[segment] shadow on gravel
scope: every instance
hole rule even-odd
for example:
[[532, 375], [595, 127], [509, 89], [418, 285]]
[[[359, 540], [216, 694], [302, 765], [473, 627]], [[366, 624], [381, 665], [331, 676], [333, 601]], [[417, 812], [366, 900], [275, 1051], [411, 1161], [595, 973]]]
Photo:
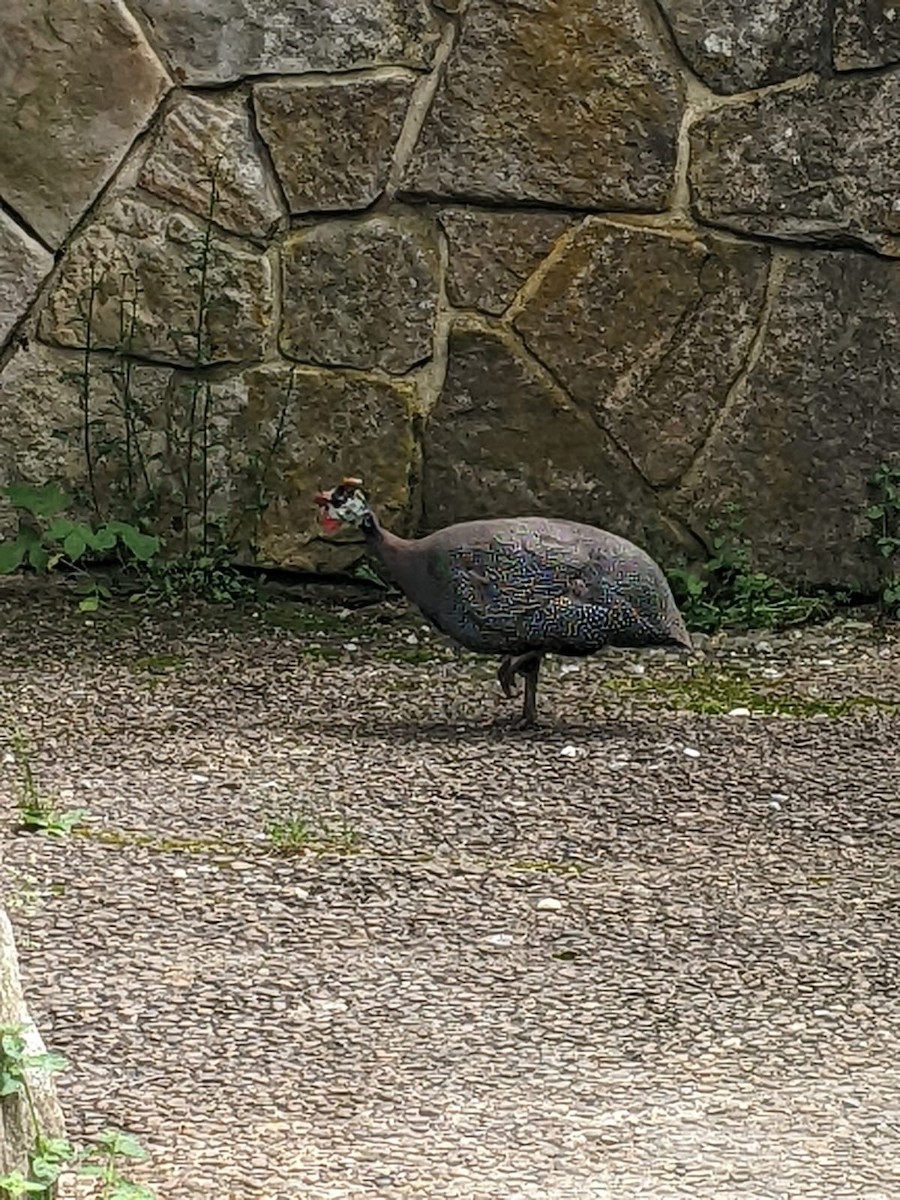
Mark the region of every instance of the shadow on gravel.
[[[554, 721], [526, 730], [515, 729], [513, 718], [488, 723], [475, 721], [468, 723], [424, 720], [414, 721], [387, 717], [371, 719], [362, 724], [355, 722], [329, 721], [330, 730], [335, 733], [344, 732], [355, 740], [382, 740], [405, 743], [460, 744], [508, 743], [516, 745], [570, 743], [586, 743], [634, 740], [651, 729], [656, 732], [659, 726], [643, 721], [601, 720], [591, 724], [586, 720]], [[309, 722], [310, 729], [318, 726]]]

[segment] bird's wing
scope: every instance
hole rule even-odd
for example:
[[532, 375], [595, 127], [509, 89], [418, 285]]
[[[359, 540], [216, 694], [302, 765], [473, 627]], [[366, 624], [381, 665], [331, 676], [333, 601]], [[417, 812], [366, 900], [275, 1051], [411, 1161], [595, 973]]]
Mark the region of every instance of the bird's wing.
[[568, 545], [556, 554], [552, 546], [535, 549], [519, 544], [515, 546], [459, 547], [450, 552], [448, 565], [452, 575], [455, 593], [469, 620], [483, 635], [531, 644], [588, 649], [601, 646], [627, 630], [636, 634], [647, 624], [627, 593], [617, 587], [618, 579], [604, 577], [587, 553]]

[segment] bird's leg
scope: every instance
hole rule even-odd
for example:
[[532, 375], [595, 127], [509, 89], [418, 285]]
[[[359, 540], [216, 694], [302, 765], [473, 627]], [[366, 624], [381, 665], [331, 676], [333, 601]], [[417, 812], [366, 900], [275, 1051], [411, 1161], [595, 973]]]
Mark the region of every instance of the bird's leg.
[[508, 699], [512, 699], [515, 693], [513, 685], [515, 670], [513, 656], [509, 655], [505, 655], [502, 659], [498, 670], [497, 677], [504, 695]]
[[513, 660], [513, 666], [517, 673], [523, 676], [525, 683], [525, 693], [523, 715], [516, 724], [516, 728], [524, 729], [535, 725], [537, 720], [536, 705], [536, 695], [538, 678], [542, 657], [539, 652], [533, 652]]

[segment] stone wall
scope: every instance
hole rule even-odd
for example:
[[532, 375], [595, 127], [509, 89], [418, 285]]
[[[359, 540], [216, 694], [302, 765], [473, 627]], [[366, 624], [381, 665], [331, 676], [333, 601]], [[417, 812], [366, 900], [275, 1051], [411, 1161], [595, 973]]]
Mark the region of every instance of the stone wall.
[[599, 523], [642, 540], [668, 561], [700, 550], [715, 516], [736, 502], [762, 565], [795, 580], [873, 586], [877, 566], [867, 542], [867, 477], [900, 449], [900, 5], [893, 0], [240, 0], [7, 0], [0, 16], [0, 438], [0, 480], [60, 478], [117, 516], [145, 491], [174, 524], [214, 523], [256, 561], [319, 569], [347, 564], [358, 551], [318, 540], [309, 493], [344, 471], [363, 473], [386, 520], [407, 530], [485, 514], [546, 510]]

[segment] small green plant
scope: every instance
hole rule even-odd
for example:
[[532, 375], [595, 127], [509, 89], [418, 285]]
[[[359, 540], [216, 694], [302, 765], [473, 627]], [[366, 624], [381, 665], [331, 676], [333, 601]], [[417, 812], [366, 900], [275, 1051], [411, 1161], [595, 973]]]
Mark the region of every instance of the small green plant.
[[68, 836], [75, 827], [82, 823], [86, 814], [84, 810], [61, 811], [39, 790], [33, 769], [30, 745], [21, 730], [14, 729], [11, 738], [12, 754], [19, 773], [18, 804], [23, 829], [29, 832], [38, 832], [57, 837]]
[[900, 467], [883, 462], [871, 477], [871, 484], [876, 490], [878, 498], [874, 504], [867, 508], [865, 515], [873, 525], [873, 539], [876, 547], [885, 564], [881, 593], [881, 600], [884, 608], [891, 615], [900, 617]]
[[144, 1161], [149, 1157], [134, 1137], [115, 1130], [106, 1130], [87, 1146], [76, 1147], [66, 1139], [48, 1136], [43, 1130], [29, 1077], [36, 1072], [51, 1075], [67, 1068], [67, 1061], [60, 1055], [46, 1052], [34, 1053], [29, 1049], [29, 1024], [0, 1026], [0, 1098], [19, 1094], [23, 1098], [32, 1129], [31, 1149], [28, 1154], [27, 1173], [17, 1169], [0, 1177], [0, 1195], [6, 1200], [16, 1200], [20, 1197], [33, 1197], [37, 1200], [52, 1200], [60, 1174], [66, 1170], [98, 1181], [99, 1189], [95, 1194], [96, 1200], [155, 1200], [150, 1190], [129, 1180], [121, 1171], [122, 1160]]
[[743, 533], [743, 520], [736, 505], [728, 504], [722, 520], [709, 522], [712, 535], [712, 554], [700, 572], [677, 567], [670, 571], [669, 576], [673, 591], [689, 627], [702, 632], [712, 632], [720, 628], [771, 628], [795, 625], [826, 617], [833, 611], [834, 601], [821, 594], [805, 594], [764, 572], [754, 570], [751, 565], [750, 545]]
[[93, 556], [96, 560], [115, 551], [122, 563], [136, 562], [146, 564], [153, 560], [160, 548], [160, 539], [142, 532], [132, 524], [114, 520], [95, 524], [76, 521], [62, 515], [70, 504], [70, 499], [54, 482], [40, 486], [16, 485], [5, 488], [4, 493], [21, 513], [19, 530], [15, 539], [0, 543], [0, 575], [9, 574], [26, 564], [39, 573], [45, 573], [59, 566], [79, 574], [79, 588], [83, 596], [78, 607], [85, 612], [95, 611], [109, 594], [108, 588], [90, 575], [83, 565]]
[[359, 834], [345, 824], [335, 827], [316, 821], [299, 812], [292, 812], [282, 817], [276, 818], [267, 824], [265, 831], [275, 850], [282, 854], [297, 853], [307, 849], [319, 852], [349, 853], [359, 845]]
[[204, 552], [193, 552], [171, 559], [153, 559], [142, 569], [138, 578], [138, 588], [131, 597], [133, 603], [142, 602], [152, 606], [173, 607], [191, 599], [200, 599], [219, 604], [235, 604], [257, 598], [255, 583], [235, 566], [227, 547], [221, 546]]
[[143, 1162], [147, 1160], [148, 1154], [133, 1136], [114, 1130], [106, 1130], [98, 1136], [93, 1144], [81, 1151], [78, 1167], [78, 1175], [94, 1178], [100, 1182], [99, 1200], [153, 1200], [153, 1193], [148, 1189], [131, 1181], [122, 1174], [121, 1161]]

